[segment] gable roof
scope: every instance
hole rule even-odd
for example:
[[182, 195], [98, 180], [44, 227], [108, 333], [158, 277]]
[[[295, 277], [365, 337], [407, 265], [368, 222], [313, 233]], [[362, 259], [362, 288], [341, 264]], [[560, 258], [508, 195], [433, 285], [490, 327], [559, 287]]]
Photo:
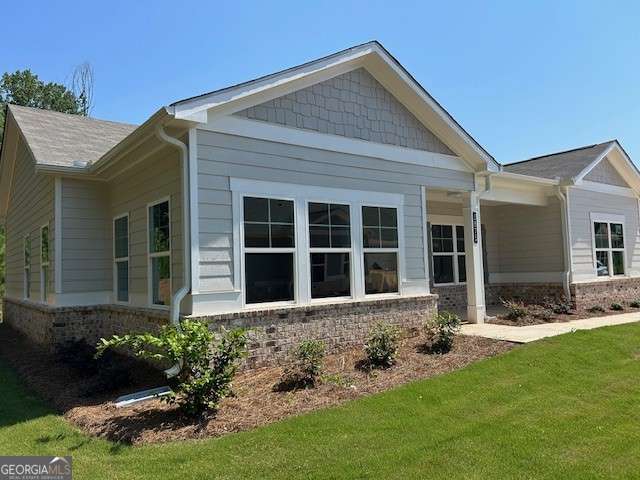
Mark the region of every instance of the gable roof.
[[227, 115], [264, 102], [360, 67], [365, 67], [388, 90], [416, 116], [428, 129], [432, 131], [458, 155], [474, 165], [476, 169], [497, 171], [501, 168], [495, 160], [416, 80], [378, 41], [370, 41], [300, 65], [235, 85], [177, 101], [168, 106], [168, 110], [175, 118], [205, 123], [213, 115]]
[[69, 114], [35, 108], [19, 106], [10, 104], [8, 110], [14, 118], [37, 164], [44, 165], [81, 167], [96, 162], [115, 145], [121, 141], [136, 129], [135, 125], [95, 119], [79, 115]]
[[550, 179], [554, 179], [569, 180], [577, 177], [586, 169], [595, 162], [606, 154], [617, 141], [614, 140], [601, 143], [550, 154], [508, 164], [503, 166], [503, 171], [517, 174]]

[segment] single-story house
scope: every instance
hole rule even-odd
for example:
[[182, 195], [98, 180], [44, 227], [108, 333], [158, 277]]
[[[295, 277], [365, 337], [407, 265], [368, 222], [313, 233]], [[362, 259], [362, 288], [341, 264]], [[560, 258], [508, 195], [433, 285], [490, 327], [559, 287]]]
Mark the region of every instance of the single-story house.
[[5, 320], [40, 342], [52, 345], [78, 337], [92, 340], [111, 333], [147, 328], [181, 315], [206, 318], [216, 325], [245, 325], [257, 329], [251, 355], [255, 364], [283, 355], [291, 344], [305, 337], [323, 338], [332, 346], [361, 341], [372, 323], [383, 318], [413, 329], [438, 308], [462, 309], [470, 322], [484, 322], [487, 308], [503, 297], [519, 296], [525, 300], [569, 296], [578, 308], [640, 297], [640, 174], [617, 140], [505, 165], [497, 163], [379, 42], [370, 42], [283, 71], [164, 106], [138, 126], [9, 105], [0, 161], [0, 216], [6, 228], [6, 269]]

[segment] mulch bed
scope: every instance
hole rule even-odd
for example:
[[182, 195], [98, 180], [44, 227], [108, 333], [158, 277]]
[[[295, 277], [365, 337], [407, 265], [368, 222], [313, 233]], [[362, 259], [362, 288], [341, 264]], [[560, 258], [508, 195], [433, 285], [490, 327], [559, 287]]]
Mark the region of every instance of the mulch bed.
[[552, 323], [568, 322], [574, 320], [615, 315], [640, 311], [639, 309], [629, 307], [619, 311], [608, 309], [602, 312], [598, 311], [593, 312], [586, 310], [574, 310], [569, 314], [553, 314], [548, 318], [540, 318], [533, 315], [527, 315], [516, 320], [508, 318], [503, 314], [498, 315], [488, 323], [512, 326], [523, 326]]
[[326, 357], [323, 380], [316, 388], [285, 392], [273, 391], [282, 373], [280, 366], [241, 372], [234, 381], [235, 396], [224, 400], [217, 415], [197, 421], [182, 416], [175, 406], [156, 400], [117, 410], [112, 401], [119, 395], [162, 384], [157, 372], [149, 372], [137, 367], [135, 385], [105, 395], [87, 396], [86, 380], [54, 356], [45, 352], [8, 327], [0, 325], [0, 356], [12, 366], [27, 385], [49, 402], [70, 421], [87, 433], [116, 441], [137, 444], [196, 438], [214, 437], [250, 429], [306, 412], [340, 404], [356, 398], [387, 390], [414, 380], [427, 378], [462, 368], [478, 360], [500, 354], [514, 347], [512, 343], [476, 337], [457, 336], [452, 351], [443, 355], [426, 353], [423, 339], [413, 338], [404, 340], [399, 350], [397, 365], [387, 369], [370, 371], [361, 367], [363, 356], [361, 347]]

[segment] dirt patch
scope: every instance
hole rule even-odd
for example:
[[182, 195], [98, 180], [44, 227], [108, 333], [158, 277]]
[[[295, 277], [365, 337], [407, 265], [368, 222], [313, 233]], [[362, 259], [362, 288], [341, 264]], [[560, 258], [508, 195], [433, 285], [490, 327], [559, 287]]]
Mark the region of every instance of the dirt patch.
[[488, 323], [512, 326], [521, 326], [534, 325], [548, 323], [558, 323], [590, 318], [608, 316], [636, 312], [640, 311], [638, 308], [627, 307], [623, 310], [616, 310], [606, 309], [603, 311], [573, 310], [568, 314], [558, 314], [551, 312], [546, 312], [544, 316], [540, 316], [541, 307], [537, 305], [533, 305], [532, 312], [518, 319], [512, 319], [503, 314], [498, 315]]
[[32, 345], [23, 337], [7, 327], [0, 327], [3, 340], [0, 350], [0, 356], [15, 368], [26, 384], [55, 406], [69, 420], [87, 433], [118, 441], [137, 444], [223, 435], [250, 429], [291, 416], [339, 404], [352, 399], [386, 390], [413, 380], [426, 378], [461, 368], [473, 362], [505, 352], [513, 347], [512, 343], [476, 337], [457, 336], [452, 351], [443, 355], [426, 354], [421, 338], [413, 338], [402, 341], [396, 366], [387, 369], [368, 371], [357, 367], [363, 360], [362, 349], [352, 349], [340, 354], [327, 356], [322, 381], [316, 388], [286, 392], [273, 391], [283, 371], [280, 367], [264, 368], [240, 373], [234, 382], [235, 397], [224, 400], [216, 416], [196, 422], [181, 415], [176, 407], [160, 401], [152, 401], [126, 408], [116, 409], [112, 401], [118, 394], [129, 393], [143, 387], [156, 386], [145, 374], [136, 374], [136, 384], [123, 391], [95, 397], [88, 397], [77, 374], [53, 356]]

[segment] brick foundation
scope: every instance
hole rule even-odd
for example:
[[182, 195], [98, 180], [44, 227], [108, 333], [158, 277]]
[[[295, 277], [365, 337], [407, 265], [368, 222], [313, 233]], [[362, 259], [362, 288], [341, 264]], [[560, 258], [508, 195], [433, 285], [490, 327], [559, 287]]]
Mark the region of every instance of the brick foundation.
[[[362, 345], [370, 329], [376, 322], [383, 321], [400, 326], [408, 335], [415, 334], [427, 318], [436, 312], [437, 295], [395, 298], [244, 312], [198, 317], [209, 322], [212, 329], [242, 327], [251, 328], [247, 367], [264, 366], [281, 362], [293, 346], [306, 339], [315, 339], [324, 341], [330, 353], [356, 345]], [[4, 318], [6, 322], [36, 342], [53, 349], [69, 341], [80, 340], [95, 343], [100, 338], [118, 334], [157, 330], [163, 324], [168, 323], [168, 313], [163, 311], [108, 305], [85, 307], [52, 307], [25, 301], [4, 299]]]
[[[564, 297], [564, 292], [562, 284], [485, 284], [485, 300], [486, 306], [496, 306], [501, 304], [500, 299], [513, 299], [522, 301], [526, 303], [540, 303], [547, 300], [554, 299], [560, 299]], [[432, 287], [432, 292], [439, 295], [438, 306], [439, 310], [465, 310], [467, 305], [466, 285], [450, 285], [446, 286], [438, 286]]]
[[622, 278], [618, 279], [591, 282], [587, 283], [575, 283], [571, 285], [571, 293], [576, 305], [576, 309], [586, 309], [595, 306], [601, 306], [606, 309], [613, 303], [626, 303], [636, 300], [640, 300], [640, 278]]

